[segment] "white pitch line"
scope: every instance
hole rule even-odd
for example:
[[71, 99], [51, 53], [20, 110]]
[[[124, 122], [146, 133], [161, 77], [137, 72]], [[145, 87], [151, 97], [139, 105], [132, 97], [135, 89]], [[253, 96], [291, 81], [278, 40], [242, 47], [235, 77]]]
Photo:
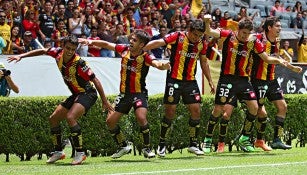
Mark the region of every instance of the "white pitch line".
[[171, 170], [159, 171], [135, 172], [127, 173], [123, 173], [107, 174], [110, 175], [124, 175], [149, 174], [166, 173], [184, 172], [195, 171], [206, 171], [211, 170], [228, 169], [240, 168], [257, 167], [268, 167], [273, 166], [271, 167], [277, 166], [290, 165], [303, 164], [307, 164], [307, 162], [292, 162], [288, 163], [284, 163], [268, 164], [263, 164], [245, 165], [228, 166], [216, 167], [201, 168], [189, 169]]

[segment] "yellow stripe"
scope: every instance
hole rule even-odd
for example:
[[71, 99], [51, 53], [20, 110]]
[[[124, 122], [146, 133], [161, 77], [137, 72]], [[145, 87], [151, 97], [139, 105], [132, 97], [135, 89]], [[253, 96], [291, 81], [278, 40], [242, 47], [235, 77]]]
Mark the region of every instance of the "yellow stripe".
[[[231, 53], [232, 57], [231, 55], [230, 70], [229, 69], [230, 73], [230, 74], [234, 75], [235, 73], [235, 67], [236, 69], [235, 64], [237, 54], [234, 52]], [[234, 41], [234, 44], [233, 49], [238, 50], [238, 46], [239, 44], [237, 40], [235, 43]]]
[[[125, 92], [125, 86], [126, 86], [125, 84], [127, 77], [126, 78], [127, 70], [128, 69], [125, 69], [121, 68], [122, 71], [121, 76], [121, 81], [120, 90], [121, 92]], [[124, 58], [123, 56], [122, 60], [123, 61], [122, 65], [126, 65], [127, 66], [128, 59], [130, 58], [130, 51], [129, 50], [127, 54]]]

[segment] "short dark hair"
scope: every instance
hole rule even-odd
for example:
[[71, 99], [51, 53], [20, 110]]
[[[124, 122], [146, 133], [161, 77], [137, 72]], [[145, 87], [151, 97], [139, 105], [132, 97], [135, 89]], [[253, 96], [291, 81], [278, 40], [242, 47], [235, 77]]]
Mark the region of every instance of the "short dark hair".
[[280, 19], [274, 16], [270, 17], [267, 17], [264, 22], [262, 28], [266, 31], [264, 32], [268, 32], [269, 31], [268, 27], [270, 26], [271, 27], [275, 24], [280, 21]]
[[65, 44], [68, 42], [74, 45], [78, 45], [79, 43], [78, 44], [78, 39], [76, 35], [71, 34], [71, 35], [66, 36], [63, 41], [64, 41], [64, 45]]
[[133, 34], [138, 38], [141, 43], [145, 43], [143, 44], [145, 45], [149, 42], [151, 38], [147, 32], [146, 31], [137, 29], [138, 30], [135, 30]]
[[199, 19], [195, 19], [194, 21], [193, 19], [190, 25], [190, 30], [191, 32], [196, 30], [201, 32], [205, 32], [205, 26], [204, 21]]
[[242, 29], [247, 29], [251, 31], [253, 30], [253, 25], [252, 21], [248, 19], [244, 19], [244, 20], [239, 21], [238, 26], [239, 30]]

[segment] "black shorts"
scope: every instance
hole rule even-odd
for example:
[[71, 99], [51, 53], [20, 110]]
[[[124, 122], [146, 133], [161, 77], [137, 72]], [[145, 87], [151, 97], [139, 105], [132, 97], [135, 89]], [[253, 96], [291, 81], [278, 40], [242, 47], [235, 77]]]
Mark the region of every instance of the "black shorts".
[[278, 83], [277, 79], [269, 81], [265, 80], [260, 80], [252, 79], [251, 82], [253, 86], [257, 96], [259, 106], [263, 106], [265, 99], [266, 96], [269, 101], [281, 100], [285, 99], [284, 98], [283, 92], [281, 88]]
[[114, 102], [115, 104], [115, 111], [125, 114], [128, 114], [131, 108], [133, 107], [134, 109], [135, 110], [140, 107], [148, 108], [148, 94], [146, 93], [136, 93], [132, 94], [120, 94], [116, 97]]
[[243, 100], [256, 100], [256, 95], [251, 84], [248, 79], [248, 77], [241, 77], [229, 75], [225, 76], [221, 76], [219, 79], [215, 96], [215, 104], [221, 105], [228, 104], [233, 104], [233, 106], [236, 106], [236, 101], [238, 100], [242, 101]]
[[201, 96], [199, 88], [196, 80], [194, 81], [183, 81], [177, 80], [170, 78], [168, 78], [166, 82], [164, 97], [164, 104], [178, 104], [180, 100], [180, 96], [182, 96], [183, 103], [186, 104], [201, 103]]
[[98, 97], [97, 98], [97, 94], [96, 90], [92, 90], [90, 91], [74, 95], [69, 96], [65, 101], [60, 104], [67, 109], [70, 109], [73, 105], [74, 103], [78, 103], [85, 107], [85, 112], [87, 112], [90, 108], [90, 107], [94, 105]]

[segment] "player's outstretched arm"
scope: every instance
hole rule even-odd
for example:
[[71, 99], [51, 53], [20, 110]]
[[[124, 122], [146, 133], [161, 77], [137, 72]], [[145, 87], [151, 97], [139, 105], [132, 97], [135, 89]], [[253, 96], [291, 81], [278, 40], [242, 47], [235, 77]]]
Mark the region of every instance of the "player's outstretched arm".
[[36, 56], [43, 55], [47, 53], [47, 49], [35, 49], [37, 50], [33, 50], [29, 52], [28, 52], [18, 55], [13, 55], [8, 57], [7, 60], [9, 63], [15, 61], [15, 62], [19, 62], [20, 60], [24, 58]]
[[117, 44], [106, 41], [102, 40], [91, 40], [82, 38], [78, 38], [78, 42], [81, 44], [86, 45], [93, 45], [103, 48], [110, 50], [111, 50], [115, 51], [115, 47], [116, 45]]
[[170, 70], [171, 69], [170, 62], [165, 62], [154, 60], [152, 62], [152, 66], [160, 70]]

